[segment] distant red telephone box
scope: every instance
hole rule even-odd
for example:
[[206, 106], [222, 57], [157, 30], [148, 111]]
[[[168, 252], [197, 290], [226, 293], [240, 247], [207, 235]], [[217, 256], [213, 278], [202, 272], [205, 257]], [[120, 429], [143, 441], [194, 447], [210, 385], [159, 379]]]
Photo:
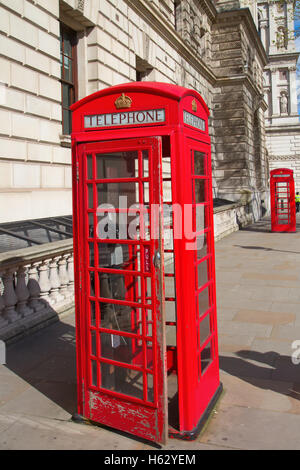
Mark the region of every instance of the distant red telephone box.
[[197, 435], [220, 392], [216, 310], [214, 245], [210, 140], [208, 133], [208, 107], [197, 92], [170, 84], [139, 82], [115, 86], [95, 93], [74, 104], [72, 141], [73, 155], [73, 186], [76, 313], [78, 387], [78, 413], [84, 418], [159, 443], [165, 443], [168, 435], [191, 439]]
[[272, 231], [283, 232], [296, 232], [296, 214], [295, 193], [293, 173], [293, 170], [282, 168], [273, 170], [270, 173], [270, 184], [271, 206], [271, 225]]

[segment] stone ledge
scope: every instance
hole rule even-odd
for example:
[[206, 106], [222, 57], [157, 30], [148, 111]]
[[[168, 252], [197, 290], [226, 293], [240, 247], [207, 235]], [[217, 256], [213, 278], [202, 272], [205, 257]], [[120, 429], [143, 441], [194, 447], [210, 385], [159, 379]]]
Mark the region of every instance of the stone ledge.
[[32, 247], [18, 249], [3, 253], [0, 253], [0, 268], [5, 267], [5, 268], [17, 266], [20, 262], [29, 261], [27, 262], [37, 261], [46, 257], [44, 256], [58, 255], [69, 252], [73, 249], [73, 238], [69, 238], [69, 239], [37, 245]]
[[216, 207], [213, 210], [214, 215], [215, 214], [221, 212], [223, 212], [229, 210], [235, 209], [235, 208], [244, 206], [246, 205], [240, 202], [235, 202], [237, 203], [228, 204], [222, 205], [224, 206]]

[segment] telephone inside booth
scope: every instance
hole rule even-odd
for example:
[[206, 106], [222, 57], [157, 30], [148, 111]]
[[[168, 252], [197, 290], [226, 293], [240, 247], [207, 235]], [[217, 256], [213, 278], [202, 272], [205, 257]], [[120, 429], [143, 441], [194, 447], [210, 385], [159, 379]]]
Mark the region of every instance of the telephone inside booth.
[[75, 230], [74, 240], [78, 387], [78, 414], [84, 418], [159, 443], [165, 443], [169, 436], [192, 440], [200, 430], [223, 388], [219, 380], [216, 309], [210, 141], [207, 130], [208, 109], [200, 95], [195, 91], [167, 84], [140, 82], [112, 87], [85, 98], [73, 106], [73, 199]]

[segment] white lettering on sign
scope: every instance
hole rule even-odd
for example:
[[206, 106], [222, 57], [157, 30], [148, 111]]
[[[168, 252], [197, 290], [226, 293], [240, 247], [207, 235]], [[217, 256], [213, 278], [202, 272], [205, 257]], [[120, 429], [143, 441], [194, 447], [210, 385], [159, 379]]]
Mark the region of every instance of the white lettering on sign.
[[184, 123], [196, 128], [201, 129], [199, 130], [205, 131], [205, 121], [202, 119], [184, 110], [183, 113], [183, 119]]
[[156, 123], [160, 123], [165, 121], [165, 109], [151, 109], [153, 110], [132, 111], [128, 112], [114, 113], [91, 115], [84, 116], [84, 127], [87, 128], [104, 127], [113, 126], [132, 125], [136, 125]]

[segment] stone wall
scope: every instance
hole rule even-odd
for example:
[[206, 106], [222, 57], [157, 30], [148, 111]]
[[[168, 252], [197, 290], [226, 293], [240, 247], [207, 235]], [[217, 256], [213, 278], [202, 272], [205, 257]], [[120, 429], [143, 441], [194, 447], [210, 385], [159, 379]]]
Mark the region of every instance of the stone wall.
[[203, 46], [200, 53], [196, 43], [192, 45], [193, 30], [183, 37], [175, 31], [175, 5], [173, 0], [142, 0], [138, 2], [131, 0], [89, 0], [79, 2], [75, 0], [12, 0], [8, 1], [0, 0], [1, 35], [0, 48], [0, 170], [0, 203], [2, 208], [0, 222], [67, 214], [72, 212], [71, 195], [71, 165], [70, 136], [62, 135], [61, 89], [60, 78], [60, 22], [77, 31], [78, 99], [105, 87], [138, 79], [137, 72], [142, 66], [145, 73], [142, 79], [174, 83], [197, 89], [211, 108], [214, 77], [204, 60], [209, 55], [210, 45], [209, 29], [215, 10], [211, 5], [207, 13], [204, 8], [197, 10], [200, 4], [207, 5], [210, 1], [193, 1], [195, 14], [201, 17], [201, 25], [205, 25], [205, 30], [201, 30]]
[[267, 175], [268, 167], [265, 146], [264, 118], [263, 111], [267, 108], [262, 98], [262, 73], [266, 58], [249, 12], [245, 10], [219, 13], [218, 20], [212, 29], [212, 67], [218, 79], [214, 94], [213, 124], [215, 135], [215, 154], [214, 169], [217, 191], [217, 197], [226, 198], [235, 201], [240, 201], [245, 192], [251, 194], [253, 205], [252, 211], [254, 220], [259, 218], [264, 211], [261, 207], [261, 199], [265, 198], [268, 181]]

